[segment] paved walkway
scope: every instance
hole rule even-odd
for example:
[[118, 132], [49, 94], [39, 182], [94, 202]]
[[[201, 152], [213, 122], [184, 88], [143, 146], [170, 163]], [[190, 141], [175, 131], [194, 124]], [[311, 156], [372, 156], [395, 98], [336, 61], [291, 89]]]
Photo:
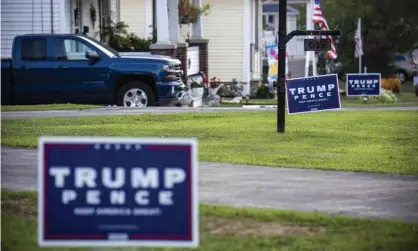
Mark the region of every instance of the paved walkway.
[[[252, 112], [269, 111], [276, 112], [276, 108], [256, 108], [210, 107], [191, 108], [187, 107], [159, 107], [137, 108], [109, 107], [104, 108], [75, 110], [57, 110], [35, 111], [12, 111], [2, 112], [2, 119], [32, 118], [47, 117], [71, 117], [94, 116], [121, 115], [143, 114], [147, 113], [158, 114], [179, 113], [196, 112], [200, 113], [215, 112]], [[414, 111], [418, 111], [418, 106], [416, 107], [350, 107], [342, 108], [343, 111], [372, 110], [395, 110]], [[331, 112], [339, 112], [337, 111], [328, 111]]]
[[[200, 162], [199, 168], [200, 172], [200, 202], [235, 206], [251, 206], [267, 208], [293, 209], [303, 211], [316, 211], [332, 213], [341, 213], [354, 216], [385, 218], [396, 218], [412, 222], [418, 222], [418, 176], [372, 174], [284, 168], [277, 168]], [[37, 190], [37, 151], [33, 149], [2, 147], [1, 153], [2, 161], [1, 175], [3, 188], [18, 190]]]

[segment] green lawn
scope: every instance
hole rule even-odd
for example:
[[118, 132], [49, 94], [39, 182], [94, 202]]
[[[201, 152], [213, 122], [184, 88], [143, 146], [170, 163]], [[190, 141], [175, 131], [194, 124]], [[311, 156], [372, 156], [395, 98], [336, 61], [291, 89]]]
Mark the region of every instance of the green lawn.
[[200, 205], [200, 248], [194, 249], [117, 248], [40, 248], [37, 244], [37, 198], [35, 193], [2, 191], [1, 195], [2, 199], [2, 220], [1, 243], [3, 251], [27, 251], [58, 250], [62, 251], [115, 250], [124, 251], [161, 250], [247, 251], [280, 250], [286, 251], [295, 250], [328, 251], [368, 251], [372, 250], [387, 251], [410, 251], [418, 245], [418, 225], [394, 221], [350, 218], [339, 216], [330, 216], [323, 214], [276, 210], [235, 208], [204, 205]]
[[[382, 103], [377, 100], [370, 100], [366, 103], [361, 102], [358, 97], [351, 97], [341, 96], [341, 103], [342, 107], [365, 107], [372, 106], [370, 107], [401, 106], [418, 106], [418, 98], [415, 94], [411, 93], [403, 93], [399, 94], [396, 94], [398, 101], [397, 103]], [[277, 99], [249, 99], [248, 101], [243, 98], [240, 104], [231, 104], [226, 102], [222, 102], [220, 106], [233, 107], [240, 107], [243, 105], [277, 105]], [[227, 101], [231, 99], [223, 99]]]
[[199, 161], [206, 161], [275, 166], [390, 173], [418, 174], [418, 130], [418, 113], [414, 111], [336, 111], [294, 115], [287, 116], [287, 130], [285, 134], [276, 133], [276, 115], [272, 112], [249, 112], [166, 114], [152, 114], [121, 116], [86, 117], [74, 118], [47, 118], [2, 120], [2, 144], [10, 146], [36, 147], [38, 136], [46, 135], [67, 136], [122, 136], [137, 137], [141, 136], [174, 137], [194, 137], [199, 139]]
[[92, 105], [71, 104], [67, 103], [69, 104], [55, 104], [35, 105], [2, 105], [1, 107], [1, 111], [32, 111], [51, 110], [65, 110], [86, 109], [90, 109], [102, 107], [104, 106]]

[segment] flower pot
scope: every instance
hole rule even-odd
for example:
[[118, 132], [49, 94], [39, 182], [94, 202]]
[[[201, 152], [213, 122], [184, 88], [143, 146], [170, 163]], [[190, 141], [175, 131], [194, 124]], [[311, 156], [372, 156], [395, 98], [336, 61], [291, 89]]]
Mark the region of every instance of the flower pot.
[[190, 17], [185, 16], [181, 16], [183, 17], [180, 17], [180, 24], [189, 24], [190, 22]]
[[204, 88], [203, 87], [200, 87], [196, 88], [191, 88], [191, 93], [192, 97], [203, 97], [204, 92]]
[[217, 88], [209, 88], [208, 93], [209, 91], [209, 95], [216, 95], [219, 89]]

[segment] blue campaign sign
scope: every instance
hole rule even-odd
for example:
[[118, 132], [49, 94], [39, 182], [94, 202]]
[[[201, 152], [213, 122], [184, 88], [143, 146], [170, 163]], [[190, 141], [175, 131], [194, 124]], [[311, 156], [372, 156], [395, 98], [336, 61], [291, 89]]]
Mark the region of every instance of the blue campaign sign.
[[338, 81], [338, 78], [336, 74], [331, 75], [326, 75], [302, 78], [297, 78], [286, 80], [288, 114], [314, 112], [326, 110], [341, 109]]
[[198, 198], [197, 144], [195, 139], [114, 138], [92, 137], [39, 137], [38, 180], [39, 184], [38, 201], [38, 241], [40, 246], [128, 246], [195, 247], [199, 245]]
[[346, 88], [347, 96], [380, 96], [381, 86], [381, 73], [351, 73], [346, 75]]

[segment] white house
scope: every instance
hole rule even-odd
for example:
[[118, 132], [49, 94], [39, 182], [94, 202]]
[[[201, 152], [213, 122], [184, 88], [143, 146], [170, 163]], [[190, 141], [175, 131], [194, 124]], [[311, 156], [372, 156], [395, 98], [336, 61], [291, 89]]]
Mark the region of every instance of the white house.
[[[217, 77], [223, 82], [230, 82], [234, 79], [246, 83], [244, 87], [245, 95], [250, 93], [250, 82], [260, 82], [262, 78], [262, 45], [261, 41], [262, 33], [262, 0], [210, 0], [211, 13], [206, 16], [200, 17], [194, 25], [179, 25], [178, 0], [122, 0], [120, 4], [120, 19], [130, 26], [130, 31], [135, 33], [142, 37], [151, 35], [153, 24], [156, 28], [158, 41], [152, 48], [158, 54], [173, 55], [173, 50], [176, 57], [183, 61], [188, 58], [185, 52], [184, 47], [199, 47], [200, 67], [210, 78]], [[209, 0], [192, 0], [197, 7], [206, 4]], [[154, 12], [155, 18], [149, 15]]]
[[[289, 69], [292, 73], [292, 77], [301, 77], [306, 76], [306, 68], [308, 64], [306, 54], [304, 50], [304, 39], [307, 37], [299, 36], [297, 37], [293, 37], [287, 44], [287, 52], [289, 56]], [[277, 36], [279, 13], [279, 0], [263, 0], [263, 18], [266, 24], [265, 30], [263, 34], [263, 44], [270, 44], [276, 40]], [[311, 4], [311, 0], [288, 0], [287, 13], [287, 33], [300, 28], [300, 25], [297, 21], [300, 14], [296, 6], [303, 5], [308, 10]], [[306, 20], [309, 20], [309, 13], [307, 12]]]
[[34, 33], [73, 33], [84, 30], [84, 27], [88, 27], [88, 35], [99, 38], [99, 28], [104, 19], [110, 16], [116, 21], [117, 16], [117, 0], [24, 0], [1, 0], [1, 53], [2, 57], [11, 57], [12, 44], [14, 37], [18, 35]]
[[[272, 39], [274, 41], [277, 35], [279, 18], [279, 2], [276, 0], [267, 0], [263, 2], [263, 20], [265, 32], [264, 31], [263, 42], [266, 44], [270, 44]], [[287, 52], [289, 56], [290, 60], [304, 58], [305, 56], [303, 38], [299, 37], [295, 37], [287, 43]], [[286, 28], [288, 33], [299, 28], [298, 20], [300, 13], [298, 9], [294, 5], [288, 4], [287, 9], [287, 26]], [[295, 0], [289, 0], [288, 3], [297, 3], [301, 1]]]

